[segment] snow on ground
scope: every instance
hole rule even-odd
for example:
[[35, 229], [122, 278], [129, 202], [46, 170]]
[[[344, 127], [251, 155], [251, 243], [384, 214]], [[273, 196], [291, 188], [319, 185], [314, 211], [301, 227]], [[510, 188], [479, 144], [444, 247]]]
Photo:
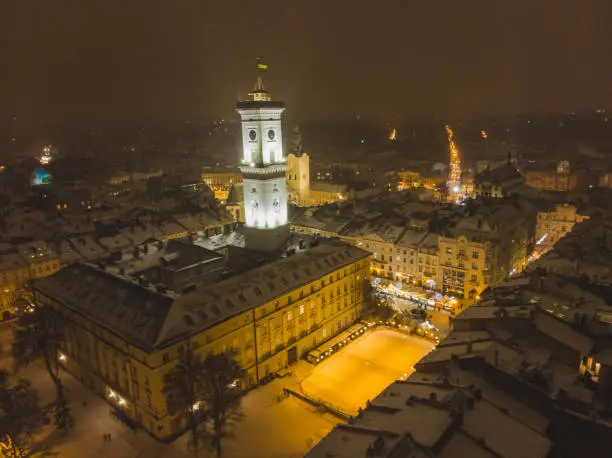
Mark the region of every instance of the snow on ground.
[[419, 337], [411, 336], [389, 329], [380, 329], [367, 334], [314, 368], [311, 373], [301, 383], [301, 387], [305, 393], [316, 398], [321, 398], [350, 413], [356, 413], [359, 407], [365, 407], [366, 401], [374, 398], [386, 387], [404, 375], [412, 373], [412, 366], [431, 350], [434, 344]]
[[[380, 393], [384, 388], [404, 374], [423, 356], [431, 350], [432, 344], [427, 341], [392, 330], [380, 329], [366, 334], [317, 366], [302, 361], [291, 367], [293, 375], [273, 381], [248, 393], [243, 400], [244, 418], [228, 438], [224, 439], [224, 456], [234, 458], [300, 458], [334, 428], [340, 420], [296, 398], [279, 396], [284, 388], [303, 389], [306, 393], [349, 411], [353, 412]], [[135, 458], [139, 457], [162, 458], [185, 458], [195, 456], [187, 451], [187, 433], [169, 445], [160, 443], [141, 430], [135, 433], [110, 416], [110, 405], [63, 371], [62, 376], [75, 420], [75, 427], [65, 436], [48, 426], [41, 436], [46, 436], [52, 451], [66, 457], [91, 458]], [[19, 374], [31, 380], [47, 403], [55, 397], [54, 388], [42, 364], [38, 363]], [[213, 450], [202, 450], [198, 458], [214, 458]], [[9, 367], [9, 360], [6, 356], [0, 359], [0, 366]], [[104, 442], [102, 438], [105, 433], [112, 433], [112, 442]]]

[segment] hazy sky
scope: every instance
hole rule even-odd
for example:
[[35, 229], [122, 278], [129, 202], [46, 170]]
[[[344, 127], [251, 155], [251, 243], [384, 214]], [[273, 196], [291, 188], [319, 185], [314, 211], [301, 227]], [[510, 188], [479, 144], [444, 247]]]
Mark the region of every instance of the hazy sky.
[[120, 121], [204, 119], [210, 116], [231, 116], [236, 99], [246, 94], [253, 84], [255, 60], [260, 55], [270, 65], [266, 81], [269, 89], [288, 104], [294, 116], [304, 121], [359, 113], [387, 120], [417, 115], [468, 116], [492, 113], [511, 113], [534, 109], [567, 111], [612, 104], [612, 0], [269, 0], [247, 1], [220, 0], [0, 0], [0, 125], [6, 125], [14, 115], [25, 125], [48, 122], [63, 123], [103, 119]]

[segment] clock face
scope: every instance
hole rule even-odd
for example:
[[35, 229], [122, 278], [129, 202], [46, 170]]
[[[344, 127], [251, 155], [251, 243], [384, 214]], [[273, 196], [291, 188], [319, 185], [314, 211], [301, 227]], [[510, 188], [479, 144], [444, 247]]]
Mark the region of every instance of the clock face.
[[274, 130], [270, 129], [269, 131], [268, 129], [268, 136], [269, 140], [274, 140], [275, 138], [275, 134]]
[[250, 130], [249, 133], [249, 137], [251, 141], [255, 141], [257, 137], [257, 134], [255, 130]]

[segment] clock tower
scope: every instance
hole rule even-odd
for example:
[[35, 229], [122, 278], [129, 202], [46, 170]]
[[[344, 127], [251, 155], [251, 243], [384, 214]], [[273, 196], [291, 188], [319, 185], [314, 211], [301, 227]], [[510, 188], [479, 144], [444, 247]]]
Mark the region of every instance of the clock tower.
[[249, 99], [237, 102], [237, 110], [241, 118], [243, 155], [240, 169], [243, 176], [245, 225], [244, 229], [246, 248], [262, 251], [274, 251], [279, 249], [289, 236], [286, 180], [285, 176], [286, 168], [283, 145], [281, 117], [285, 107], [283, 102], [272, 100], [272, 95], [265, 89], [261, 75], [259, 76], [254, 89], [249, 95]]

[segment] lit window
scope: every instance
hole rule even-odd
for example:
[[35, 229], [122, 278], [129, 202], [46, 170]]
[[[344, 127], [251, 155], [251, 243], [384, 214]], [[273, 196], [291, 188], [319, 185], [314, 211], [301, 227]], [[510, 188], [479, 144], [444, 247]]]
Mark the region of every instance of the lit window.
[[299, 310], [300, 315], [304, 313], [304, 305], [300, 305]]

